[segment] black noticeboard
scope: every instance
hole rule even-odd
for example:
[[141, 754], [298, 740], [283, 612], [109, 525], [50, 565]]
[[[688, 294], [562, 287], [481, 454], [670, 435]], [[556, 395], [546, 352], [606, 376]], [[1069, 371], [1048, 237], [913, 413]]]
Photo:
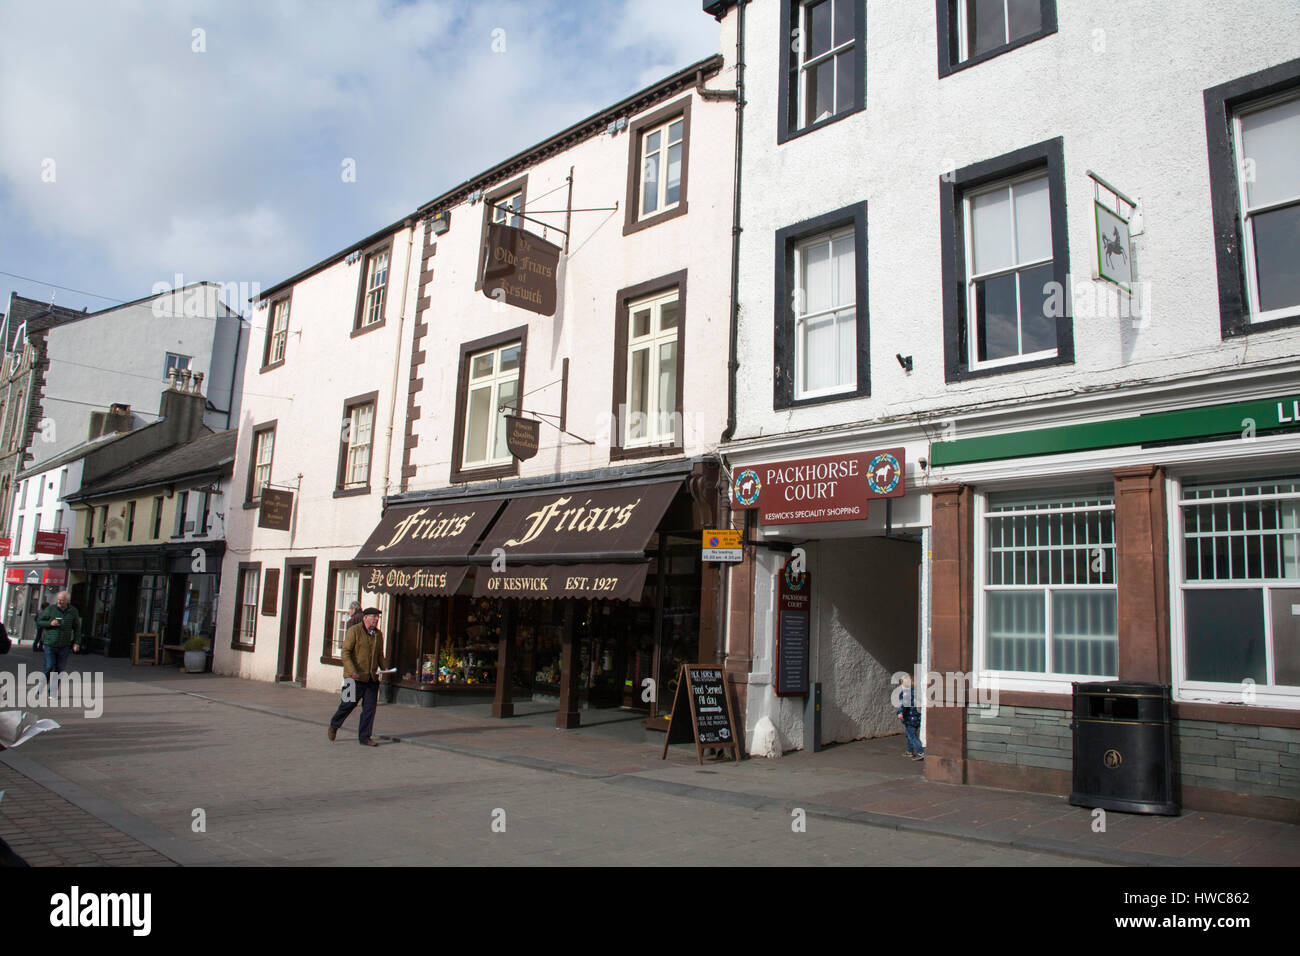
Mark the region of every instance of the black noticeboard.
[[776, 695], [781, 696], [808, 696], [809, 690], [810, 597], [811, 587], [810, 574], [804, 571], [796, 571], [792, 558], [782, 569], [778, 586], [776, 676]]
[[661, 759], [666, 758], [670, 744], [695, 740], [698, 762], [703, 764], [703, 747], [731, 748], [734, 759], [740, 760], [739, 746], [725, 672], [722, 667], [698, 665], [682, 665], [670, 718], [670, 722]]
[[156, 665], [158, 661], [159, 649], [158, 634], [154, 633], [136, 633], [134, 643], [132, 657], [133, 664], [147, 663]]

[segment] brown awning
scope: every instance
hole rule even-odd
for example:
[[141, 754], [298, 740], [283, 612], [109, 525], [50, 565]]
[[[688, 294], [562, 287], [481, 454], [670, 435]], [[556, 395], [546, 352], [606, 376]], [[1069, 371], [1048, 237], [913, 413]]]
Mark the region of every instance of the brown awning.
[[508, 564], [513, 555], [556, 557], [616, 555], [626, 561], [643, 552], [681, 485], [678, 480], [658, 483], [633, 484], [595, 489], [562, 489], [511, 500], [475, 553], [479, 556], [491, 555], [500, 547]]
[[530, 565], [508, 566], [505, 571], [495, 572], [485, 566], [477, 569], [473, 593], [475, 597], [524, 598], [534, 599], [583, 598], [618, 600], [640, 600], [648, 570], [648, 563], [637, 564], [617, 563], [558, 565]]
[[468, 566], [419, 565], [415, 566], [371, 566], [362, 568], [363, 580], [362, 591], [403, 595], [420, 595], [443, 596], [456, 594], [468, 571]]
[[438, 563], [439, 559], [466, 558], [475, 542], [499, 509], [503, 499], [495, 498], [485, 500], [405, 506], [389, 509], [358, 553], [355, 560], [367, 564], [397, 564], [417, 562]]

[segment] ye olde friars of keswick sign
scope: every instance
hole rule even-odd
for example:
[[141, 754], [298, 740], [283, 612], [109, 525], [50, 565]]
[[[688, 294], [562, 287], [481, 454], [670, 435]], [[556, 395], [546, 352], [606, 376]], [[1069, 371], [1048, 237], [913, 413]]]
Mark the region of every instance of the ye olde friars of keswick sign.
[[550, 317], [556, 310], [557, 274], [561, 248], [520, 229], [497, 223], [488, 227], [482, 291], [488, 298]]

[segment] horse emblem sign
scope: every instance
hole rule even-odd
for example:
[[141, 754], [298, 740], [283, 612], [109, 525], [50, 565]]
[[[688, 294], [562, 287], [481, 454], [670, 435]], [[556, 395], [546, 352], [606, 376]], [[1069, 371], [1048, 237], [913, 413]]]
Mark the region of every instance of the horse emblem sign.
[[888, 496], [897, 487], [901, 477], [901, 470], [898, 459], [894, 455], [887, 452], [881, 452], [873, 457], [869, 465], [867, 480], [871, 491], [882, 496]]
[[1115, 284], [1127, 291], [1131, 289], [1133, 273], [1130, 255], [1130, 230], [1128, 221], [1097, 201], [1095, 205], [1099, 277]]
[[748, 508], [754, 506], [758, 501], [761, 491], [762, 485], [757, 473], [752, 469], [745, 469], [736, 475], [732, 491], [738, 507]]

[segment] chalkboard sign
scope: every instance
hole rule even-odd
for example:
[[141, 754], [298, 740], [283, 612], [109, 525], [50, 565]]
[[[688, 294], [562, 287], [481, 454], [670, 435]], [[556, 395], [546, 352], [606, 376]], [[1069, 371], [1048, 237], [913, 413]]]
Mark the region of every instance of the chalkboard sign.
[[792, 557], [782, 569], [778, 583], [776, 677], [776, 692], [778, 696], [807, 696], [809, 692], [810, 595], [811, 591], [810, 575], [805, 571], [794, 571]]
[[740, 760], [739, 746], [725, 672], [722, 668], [699, 665], [682, 665], [671, 713], [670, 723], [661, 759], [666, 758], [669, 744], [695, 740], [698, 762], [703, 764], [703, 747], [731, 748], [735, 760]]
[[134, 642], [132, 658], [133, 664], [147, 663], [156, 665], [158, 663], [159, 647], [158, 635], [154, 633], [136, 633]]

